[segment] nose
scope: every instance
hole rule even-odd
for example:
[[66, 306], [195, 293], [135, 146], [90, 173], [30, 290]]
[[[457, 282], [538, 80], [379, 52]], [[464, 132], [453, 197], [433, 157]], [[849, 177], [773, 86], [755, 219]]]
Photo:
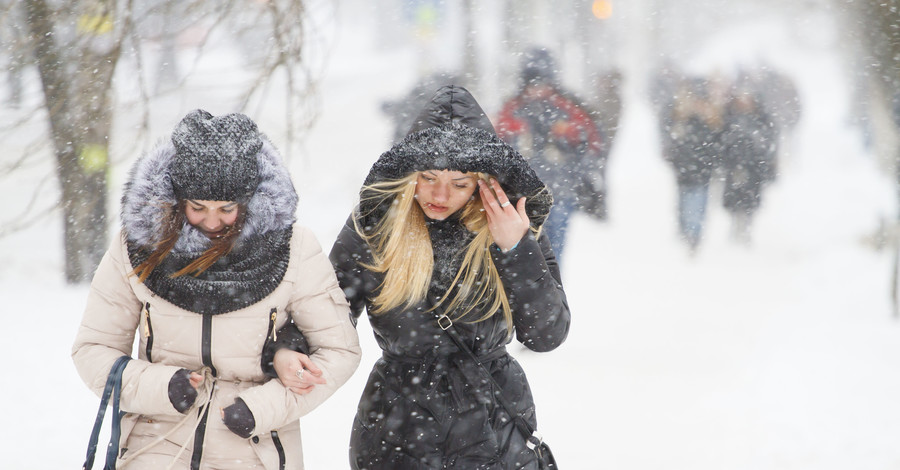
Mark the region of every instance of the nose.
[[221, 219], [221, 218], [216, 215], [209, 215], [202, 220], [202, 225], [205, 230], [209, 232], [216, 232], [223, 228], [224, 224]]
[[446, 202], [449, 198], [449, 189], [447, 185], [442, 183], [439, 183], [434, 186], [432, 193], [432, 197], [434, 201], [439, 202]]

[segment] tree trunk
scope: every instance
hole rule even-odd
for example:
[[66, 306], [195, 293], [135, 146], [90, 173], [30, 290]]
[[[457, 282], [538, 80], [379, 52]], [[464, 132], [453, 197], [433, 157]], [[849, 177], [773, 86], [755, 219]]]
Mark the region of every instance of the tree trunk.
[[[111, 120], [111, 83], [120, 49], [113, 37], [114, 0], [79, 2], [71, 11], [76, 11], [77, 18], [66, 18], [62, 12], [52, 10], [44, 0], [25, 0], [26, 15], [39, 71], [57, 164], [57, 174], [60, 182], [64, 222], [65, 278], [68, 283], [82, 283], [91, 279], [107, 246], [106, 206], [107, 202], [108, 144]], [[76, 24], [74, 38], [65, 45], [61, 26]]]

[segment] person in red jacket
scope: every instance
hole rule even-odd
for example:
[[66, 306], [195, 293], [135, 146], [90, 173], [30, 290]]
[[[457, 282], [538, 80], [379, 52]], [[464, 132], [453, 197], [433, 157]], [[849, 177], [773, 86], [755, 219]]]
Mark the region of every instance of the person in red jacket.
[[561, 259], [570, 216], [580, 210], [603, 220], [606, 216], [606, 197], [605, 166], [608, 150], [604, 145], [600, 126], [584, 103], [562, 87], [557, 79], [556, 64], [550, 52], [542, 48], [534, 48], [524, 54], [520, 70], [521, 86], [517, 94], [505, 102], [499, 114], [496, 127], [499, 136], [509, 143], [527, 159], [538, 175], [549, 187], [554, 199], [554, 207], [545, 226], [557, 258]]

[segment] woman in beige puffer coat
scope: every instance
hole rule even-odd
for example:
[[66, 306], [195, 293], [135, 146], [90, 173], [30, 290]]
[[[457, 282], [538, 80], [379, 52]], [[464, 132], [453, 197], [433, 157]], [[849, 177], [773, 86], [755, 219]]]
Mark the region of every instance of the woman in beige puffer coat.
[[[117, 468], [140, 469], [262, 468], [267, 470], [303, 468], [299, 418], [314, 409], [346, 382], [358, 366], [361, 354], [356, 331], [350, 320], [349, 307], [329, 261], [311, 231], [295, 223], [296, 192], [276, 150], [245, 115], [233, 114], [215, 117], [199, 109], [188, 114], [176, 127], [171, 137], [136, 162], [122, 198], [122, 236], [113, 243], [97, 269], [71, 356], [84, 383], [99, 395], [114, 361], [122, 355], [131, 355], [136, 332], [139, 338], [137, 357], [128, 363], [123, 376], [121, 407], [124, 413]], [[261, 367], [272, 360], [261, 356], [265, 346], [290, 319], [298, 325], [308, 342], [307, 354], [295, 366], [298, 379], [282, 382], [266, 375]]]

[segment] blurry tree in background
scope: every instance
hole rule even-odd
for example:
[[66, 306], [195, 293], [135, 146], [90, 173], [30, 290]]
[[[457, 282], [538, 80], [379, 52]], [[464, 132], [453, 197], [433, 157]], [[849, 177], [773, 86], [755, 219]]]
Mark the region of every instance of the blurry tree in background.
[[[0, 168], [0, 177], [9, 178], [27, 162], [53, 153], [56, 160], [56, 177], [60, 185], [60, 198], [49, 207], [34, 208], [40, 186], [23, 213], [6, 213], [0, 223], [0, 236], [33, 224], [62, 209], [64, 232], [65, 278], [68, 283], [89, 282], [107, 246], [107, 214], [109, 159], [115, 109], [122, 106], [143, 108], [142, 130], [149, 128], [149, 103], [161, 93], [178, 88], [189, 75], [180, 70], [175, 51], [178, 38], [189, 32], [199, 38], [192, 43], [198, 63], [212, 36], [219, 34], [230, 39], [234, 48], [241, 48], [245, 58], [241, 72], [251, 77], [234, 92], [233, 112], [244, 111], [274, 84], [283, 85], [285, 123], [288, 143], [309, 126], [315, 114], [310, 108], [315, 76], [304, 54], [311, 39], [316, 40], [307, 9], [315, 1], [273, 0], [233, 0], [214, 2], [175, 0], [80, 0], [66, 3], [49, 0], [0, 0], [0, 24], [3, 30], [0, 63], [6, 64], [11, 85], [15, 83], [25, 65], [35, 65], [44, 98], [29, 108], [18, 89], [11, 86], [0, 139], [23, 138], [23, 129], [44, 120], [50, 134], [36, 137], [33, 143], [19, 146], [22, 153]], [[127, 80], [135, 80], [138, 91], [135, 102], [117, 103], [116, 87], [128, 87]], [[158, 46], [160, 59], [146, 66], [145, 50]], [[117, 66], [124, 61], [135, 65], [134, 73], [117, 73]], [[50, 141], [53, 150], [43, 147], [42, 141]]]
[[[898, 206], [900, 208], [900, 0], [867, 0], [861, 1], [833, 0], [843, 22], [841, 29], [844, 33], [844, 49], [855, 78], [852, 118], [860, 129], [866, 144], [894, 177]], [[893, 270], [891, 282], [891, 294], [894, 318], [900, 318], [900, 212], [892, 220], [884, 221], [874, 240], [878, 249], [890, 245], [893, 249]]]
[[867, 141], [895, 173], [899, 185], [900, 176], [898, 127], [900, 123], [898, 100], [900, 96], [900, 0], [867, 0], [861, 1], [833, 0], [843, 22], [841, 30], [844, 31], [845, 49], [856, 77], [855, 118]]
[[66, 258], [65, 276], [69, 283], [90, 279], [106, 247], [106, 213], [107, 191], [106, 176], [109, 168], [108, 145], [112, 115], [110, 87], [123, 42], [122, 32], [130, 29], [127, 18], [116, 27], [117, 7], [114, 1], [81, 2], [73, 8], [60, 9], [43, 0], [26, 0], [19, 5], [25, 9], [28, 47], [33, 53], [39, 71], [53, 148], [57, 163], [57, 175], [61, 185], [61, 199], [64, 221], [64, 238]]

